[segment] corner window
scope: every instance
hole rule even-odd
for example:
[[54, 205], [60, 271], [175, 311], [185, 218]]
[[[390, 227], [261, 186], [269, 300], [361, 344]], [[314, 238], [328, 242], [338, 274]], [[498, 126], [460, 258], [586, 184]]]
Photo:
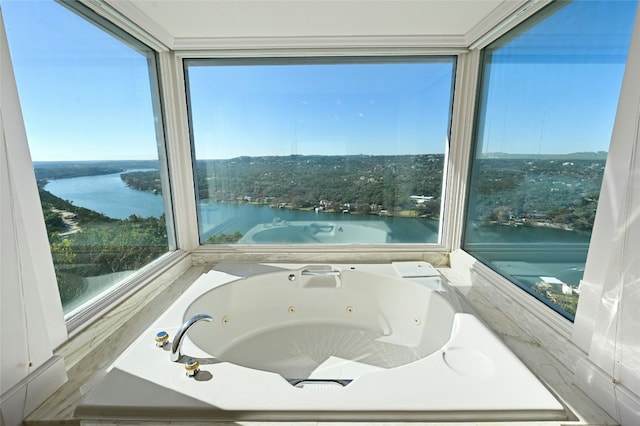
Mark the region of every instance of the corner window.
[[65, 314], [70, 315], [117, 287], [146, 265], [174, 248], [161, 118], [158, 103], [155, 56], [153, 51], [92, 14], [77, 3], [63, 3], [74, 7], [73, 11], [53, 1], [3, 1], [2, 6], [23, 114], [60, 293]]
[[527, 291], [570, 319], [574, 319], [592, 229], [623, 76], [637, 2], [625, 1], [578, 1], [569, 3], [559, 2], [546, 7], [540, 14], [499, 39], [484, 50], [479, 111], [475, 132], [476, 143], [463, 245], [464, 249]]
[[185, 61], [193, 151], [200, 239], [204, 244], [352, 244], [439, 243], [443, 179], [449, 132], [455, 57], [388, 57], [384, 58], [247, 59], [189, 60]]

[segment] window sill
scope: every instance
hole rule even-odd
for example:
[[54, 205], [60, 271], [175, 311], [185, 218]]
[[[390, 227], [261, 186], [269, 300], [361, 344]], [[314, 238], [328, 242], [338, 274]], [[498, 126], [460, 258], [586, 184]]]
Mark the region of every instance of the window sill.
[[304, 262], [361, 262], [365, 263], [374, 262], [388, 262], [402, 260], [426, 261], [437, 267], [449, 267], [449, 254], [443, 245], [386, 245], [382, 246], [368, 245], [243, 245], [202, 245], [192, 253], [193, 265], [211, 264], [223, 261], [285, 262], [299, 263]]
[[451, 253], [452, 269], [455, 265], [455, 271], [466, 279], [467, 284], [457, 288], [468, 298], [474, 294], [467, 294], [473, 291], [483, 293], [487, 297], [494, 298], [499, 303], [498, 295], [492, 290], [499, 289], [501, 297], [505, 298], [509, 305], [516, 304], [518, 314], [522, 313], [521, 308], [538, 320], [544, 323], [546, 327], [554, 331], [565, 339], [570, 340], [573, 329], [573, 323], [499, 274], [463, 250], [458, 250]]

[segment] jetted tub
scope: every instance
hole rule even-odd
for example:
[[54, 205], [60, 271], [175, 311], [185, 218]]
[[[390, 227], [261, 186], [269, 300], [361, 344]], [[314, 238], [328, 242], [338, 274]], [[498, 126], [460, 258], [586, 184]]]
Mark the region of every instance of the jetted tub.
[[[309, 265], [225, 264], [203, 275], [144, 333], [114, 363], [76, 410], [76, 416], [85, 419], [257, 420], [402, 421], [493, 421], [560, 420], [568, 418], [564, 407], [506, 347], [473, 315], [461, 312], [452, 292], [434, 268], [423, 262], [402, 262], [383, 265]], [[155, 335], [165, 330], [172, 338], [183, 322], [200, 312], [212, 315], [213, 321], [196, 323], [189, 330], [181, 348], [184, 355], [179, 362], [171, 362], [168, 349], [155, 346]], [[191, 378], [184, 373], [187, 359], [199, 360], [201, 371]]]

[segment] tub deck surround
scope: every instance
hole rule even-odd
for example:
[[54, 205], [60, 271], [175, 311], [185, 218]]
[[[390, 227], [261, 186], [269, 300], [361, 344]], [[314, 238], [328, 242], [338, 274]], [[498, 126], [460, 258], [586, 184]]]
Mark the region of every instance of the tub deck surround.
[[[76, 408], [76, 417], [98, 421], [119, 420], [226, 421], [548, 421], [567, 419], [566, 409], [507, 348], [473, 315], [454, 310], [446, 299], [453, 294], [423, 261], [392, 264], [360, 265], [249, 264], [226, 263], [203, 275], [132, 344], [111, 366], [104, 377]], [[373, 346], [340, 352], [291, 369], [285, 364], [281, 370], [277, 363], [278, 347], [287, 355], [287, 345], [302, 347], [300, 357], [312, 350], [314, 341], [301, 346], [303, 333], [286, 338], [288, 323], [315, 327], [331, 324], [373, 333]], [[184, 341], [183, 353], [201, 361], [200, 372], [194, 380], [186, 377], [183, 363], [171, 362], [167, 351], [155, 347], [154, 337], [161, 329], [173, 336], [186, 317], [208, 306], [215, 323], [195, 324]], [[410, 349], [414, 358], [399, 359], [407, 355], [369, 356], [365, 352], [375, 346]], [[343, 379], [351, 381], [344, 387], [334, 382], [292, 384], [285, 379]], [[341, 270], [341, 275], [309, 276], [301, 274], [303, 269], [325, 270]], [[260, 332], [250, 333], [258, 324], [265, 326]], [[328, 345], [332, 340], [330, 334], [319, 345]], [[245, 350], [233, 352], [236, 345], [244, 345]], [[303, 377], [285, 377], [297, 372]], [[321, 332], [311, 335], [316, 341]], [[269, 314], [278, 305], [278, 313]], [[261, 351], [260, 343], [268, 346]]]

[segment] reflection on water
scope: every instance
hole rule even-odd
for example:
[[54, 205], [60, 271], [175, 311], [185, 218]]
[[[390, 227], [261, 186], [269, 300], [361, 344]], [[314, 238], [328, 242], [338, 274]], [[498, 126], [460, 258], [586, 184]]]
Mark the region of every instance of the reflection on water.
[[321, 221], [317, 222], [307, 221], [297, 221], [291, 222], [277, 221], [273, 223], [257, 225], [241, 238], [239, 243], [292, 243], [315, 244], [350, 243], [360, 243], [379, 244], [389, 242], [391, 231], [383, 221], [363, 221], [339, 222]]
[[243, 236], [240, 243], [355, 243], [438, 243], [439, 220], [413, 217], [402, 217], [333, 213], [274, 208], [264, 205], [257, 205], [246, 203], [229, 203], [203, 202], [198, 205], [199, 225], [203, 242], [212, 236], [222, 234], [231, 235], [238, 232]]

